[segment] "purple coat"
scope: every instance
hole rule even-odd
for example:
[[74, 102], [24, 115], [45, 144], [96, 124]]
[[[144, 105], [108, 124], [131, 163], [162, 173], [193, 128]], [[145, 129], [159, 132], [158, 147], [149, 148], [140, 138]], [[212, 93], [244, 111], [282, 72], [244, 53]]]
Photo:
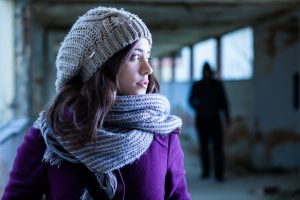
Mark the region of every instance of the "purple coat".
[[[155, 136], [153, 142], [144, 154], [136, 161], [116, 171], [118, 186], [114, 200], [162, 200], [164, 199], [189, 200], [190, 198], [187, 188], [183, 158], [183, 154], [177, 134], [175, 132], [166, 137]], [[45, 145], [38, 129], [30, 128], [21, 145], [18, 149], [17, 153], [7, 186], [1, 200], [20, 199], [40, 200], [45, 193], [47, 200], [71, 200], [80, 199], [86, 185], [82, 182], [82, 177], [89, 177], [92, 173], [75, 164], [64, 162], [60, 168], [50, 165], [42, 160], [45, 149]]]

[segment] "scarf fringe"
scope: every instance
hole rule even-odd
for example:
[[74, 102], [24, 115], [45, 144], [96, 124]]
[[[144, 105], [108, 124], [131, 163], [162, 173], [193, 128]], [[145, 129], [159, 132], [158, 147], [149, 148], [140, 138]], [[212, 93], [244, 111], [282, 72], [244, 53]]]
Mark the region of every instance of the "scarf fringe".
[[93, 199], [88, 192], [87, 189], [84, 189], [84, 191], [80, 199], [81, 200], [93, 200]]
[[[106, 193], [111, 200], [114, 196], [116, 192], [117, 186], [117, 179], [114, 173], [112, 172], [104, 173], [100, 173], [100, 172], [95, 174], [98, 181], [101, 189], [105, 190]], [[105, 183], [105, 185], [102, 184]]]
[[51, 163], [49, 164], [51, 165], [55, 165], [59, 167], [60, 167], [63, 161], [63, 159], [56, 154], [48, 147], [47, 147], [44, 154], [43, 159], [43, 161]]
[[[100, 185], [100, 188], [104, 190], [107, 194], [109, 198], [109, 199], [113, 199], [114, 195], [116, 191], [117, 185], [117, 181], [116, 176], [112, 173], [114, 172], [110, 172], [108, 173], [97, 173], [95, 174]], [[84, 189], [83, 195], [81, 196], [80, 200], [93, 200], [93, 199], [90, 195], [87, 189]], [[107, 184], [106, 185], [106, 186], [102, 184], [103, 183]]]

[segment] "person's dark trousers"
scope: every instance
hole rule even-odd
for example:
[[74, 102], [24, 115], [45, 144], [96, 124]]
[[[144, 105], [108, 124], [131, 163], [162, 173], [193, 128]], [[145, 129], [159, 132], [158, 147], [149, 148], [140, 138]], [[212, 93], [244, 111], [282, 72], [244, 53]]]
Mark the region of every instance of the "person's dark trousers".
[[199, 150], [200, 150], [199, 154], [201, 162], [202, 170], [202, 178], [206, 178], [210, 176], [210, 167], [211, 163], [210, 158], [210, 153], [209, 148], [210, 142], [212, 145], [213, 150], [214, 170], [214, 175], [217, 180], [223, 180], [224, 176], [224, 161], [223, 138], [223, 134], [221, 121], [219, 118], [211, 119], [207, 119], [197, 116], [196, 120], [196, 124], [198, 135], [200, 147]]

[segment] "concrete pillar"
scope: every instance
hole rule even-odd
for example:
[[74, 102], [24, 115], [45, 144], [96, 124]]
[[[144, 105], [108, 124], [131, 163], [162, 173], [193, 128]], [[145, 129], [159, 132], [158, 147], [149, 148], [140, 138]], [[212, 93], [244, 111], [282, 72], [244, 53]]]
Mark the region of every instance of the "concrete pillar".
[[192, 44], [190, 47], [190, 82], [193, 82], [194, 78], [194, 47]]
[[172, 75], [171, 76], [171, 82], [174, 83], [175, 81], [175, 75], [176, 61], [176, 53], [173, 52], [171, 55], [171, 61], [172, 59], [171, 64], [172, 62], [171, 71]]
[[162, 80], [162, 57], [159, 57], [158, 60], [157, 68], [158, 72], [158, 77], [157, 78], [159, 82]]
[[217, 63], [216, 68], [216, 77], [217, 79], [221, 79], [221, 68], [222, 70], [221, 61], [222, 59], [221, 54], [222, 49], [221, 40], [221, 36], [217, 36], [219, 37], [216, 37], [217, 46], [216, 51], [216, 60], [217, 58], [216, 63]]
[[29, 73], [30, 59], [31, 51], [29, 39], [30, 28], [29, 25], [30, 16], [30, 12], [28, 4], [24, 3], [17, 2], [15, 6], [15, 33], [14, 37], [15, 45], [15, 95], [14, 101], [15, 117], [17, 118], [28, 117], [30, 108], [29, 107], [29, 101], [30, 97], [29, 88], [29, 79], [30, 81]]

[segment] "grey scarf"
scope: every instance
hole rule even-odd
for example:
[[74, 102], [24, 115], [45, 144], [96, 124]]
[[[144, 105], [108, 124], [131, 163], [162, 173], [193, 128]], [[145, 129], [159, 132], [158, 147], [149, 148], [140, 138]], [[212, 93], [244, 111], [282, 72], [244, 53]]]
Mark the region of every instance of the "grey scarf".
[[[182, 122], [179, 117], [169, 114], [170, 110], [170, 105], [166, 97], [159, 94], [147, 94], [144, 95], [117, 96], [114, 105], [106, 117], [104, 122], [106, 125], [104, 129], [99, 129], [96, 138], [96, 145], [92, 142], [86, 144], [78, 149], [72, 149], [71, 147], [73, 136], [65, 136], [64, 139], [58, 134], [52, 132], [41, 115], [34, 123], [34, 127], [40, 129], [47, 147], [44, 156], [44, 160], [54, 165], [60, 165], [63, 160], [75, 163], [84, 163], [88, 169], [94, 172], [101, 188], [105, 190], [111, 200], [115, 193], [117, 185], [117, 181], [113, 171], [133, 162], [141, 156], [147, 149], [153, 140], [154, 134], [167, 135], [176, 129], [181, 127]], [[82, 199], [91, 199], [87, 191], [83, 194]], [[62, 152], [59, 147], [63, 147], [68, 152]]]

